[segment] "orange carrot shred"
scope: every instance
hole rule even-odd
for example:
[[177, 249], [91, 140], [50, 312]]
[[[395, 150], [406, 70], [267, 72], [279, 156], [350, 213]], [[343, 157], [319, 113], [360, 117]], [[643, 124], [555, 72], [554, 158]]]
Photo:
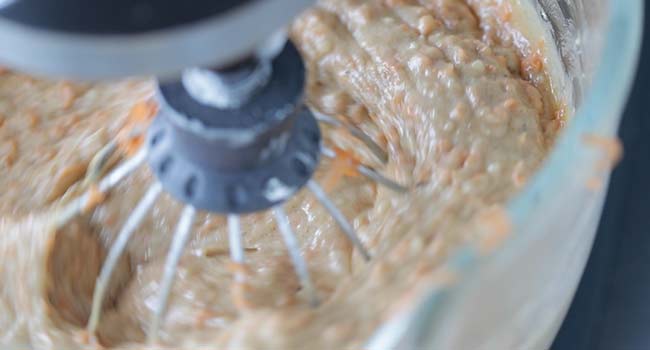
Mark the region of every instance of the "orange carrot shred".
[[64, 82], [60, 87], [62, 102], [62, 108], [65, 110], [69, 109], [73, 106], [77, 99], [77, 94], [73, 86], [70, 82]]
[[248, 276], [252, 273], [251, 272], [249, 268], [244, 264], [232, 262], [231, 262], [227, 264], [227, 268], [231, 273], [239, 275]]
[[134, 137], [133, 133], [137, 128], [147, 126], [152, 120], [157, 113], [158, 109], [158, 105], [153, 101], [141, 101], [132, 107], [124, 125], [118, 134], [117, 138], [119, 147], [130, 157], [138, 151], [144, 142], [144, 136], [140, 134]]
[[106, 198], [106, 194], [100, 190], [95, 184], [89, 188], [89, 195], [88, 200], [86, 204], [83, 209], [83, 213], [87, 213], [91, 211], [99, 205], [104, 202]]
[[585, 134], [583, 137], [583, 142], [587, 145], [599, 149], [604, 155], [603, 164], [599, 167], [603, 168], [613, 168], [621, 159], [623, 154], [623, 146], [620, 140], [617, 138], [608, 137], [594, 134]]
[[512, 230], [512, 224], [506, 210], [499, 206], [493, 206], [482, 211], [478, 216], [477, 220], [480, 227], [485, 231], [485, 235], [479, 243], [479, 248], [481, 252], [485, 253], [493, 251], [496, 248], [509, 236]]
[[358, 176], [357, 166], [361, 163], [359, 159], [352, 153], [348, 151], [338, 148], [334, 148], [334, 150], [337, 155], [337, 159], [341, 159], [347, 166], [342, 169], [345, 176]]
[[246, 296], [246, 292], [248, 288], [248, 285], [242, 282], [234, 281], [231, 287], [231, 295], [233, 303], [236, 307], [241, 310], [250, 309], [255, 306], [250, 302]]
[[355, 177], [359, 175], [357, 168], [360, 163], [361, 163], [351, 152], [335, 147], [334, 151], [336, 155], [331, 164], [331, 170], [325, 177], [322, 182], [324, 190], [331, 191], [336, 187], [343, 177]]
[[204, 328], [208, 320], [216, 316], [212, 311], [205, 309], [198, 312], [195, 319], [195, 326], [198, 328]]

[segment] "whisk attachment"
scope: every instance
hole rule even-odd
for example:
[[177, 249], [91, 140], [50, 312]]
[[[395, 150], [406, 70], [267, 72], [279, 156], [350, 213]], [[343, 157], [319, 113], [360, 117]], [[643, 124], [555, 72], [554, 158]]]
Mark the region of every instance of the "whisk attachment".
[[[95, 334], [98, 328], [103, 304], [108, 283], [115, 267], [130, 240], [145, 216], [150, 210], [156, 200], [165, 189], [161, 182], [156, 181], [151, 185], [125, 222], [109, 251], [97, 281], [93, 297], [92, 309], [87, 328], [89, 334]], [[147, 337], [149, 343], [157, 342], [160, 329], [164, 319], [175, 275], [180, 258], [191, 235], [191, 229], [197, 209], [192, 204], [187, 204], [179, 221], [166, 260], [162, 279]], [[311, 280], [306, 262], [301, 255], [300, 246], [288, 217], [280, 203], [271, 209], [297, 275], [311, 305], [318, 306], [318, 294]], [[329, 213], [364, 259], [368, 260], [372, 257], [356, 233], [353, 227], [316, 181], [308, 179], [305, 185]], [[99, 181], [95, 189], [104, 195], [147, 160], [151, 143], [147, 143], [134, 155], [125, 159]], [[227, 213], [229, 247], [231, 260], [242, 269], [245, 265], [245, 254], [242, 238], [243, 234], [240, 223], [240, 213]], [[65, 207], [63, 218], [67, 220], [101, 203], [93, 203], [92, 189]], [[368, 166], [355, 162], [356, 169], [361, 174], [399, 192], [404, 192], [408, 189], [381, 175]], [[326, 156], [335, 158], [340, 156], [337, 152], [321, 145], [318, 149]], [[234, 272], [234, 283], [244, 283], [246, 276], [240, 268]], [[104, 148], [98, 156], [105, 159], [108, 153]], [[152, 127], [149, 133], [154, 134], [157, 130]], [[309, 164], [315, 168], [317, 164]]]
[[265, 210], [283, 202], [303, 187], [313, 174], [319, 161], [321, 134], [317, 122], [311, 113], [301, 107], [305, 75], [300, 56], [296, 48], [288, 42], [286, 47], [272, 62], [272, 73], [266, 85], [249, 98], [247, 103], [236, 109], [224, 109], [201, 103], [193, 98], [183, 82], [171, 82], [160, 84], [159, 93], [161, 108], [159, 115], [150, 127], [147, 141], [151, 151], [148, 157], [148, 163], [167, 192], [179, 200], [206, 211], [224, 214], [236, 213], [241, 214]]
[[[158, 342], [178, 266], [183, 252], [191, 237], [194, 219], [198, 210], [226, 216], [230, 257], [233, 264], [233, 287], [243, 287], [246, 282], [246, 261], [240, 216], [249, 213], [270, 210], [306, 297], [313, 307], [319, 304], [318, 293], [311, 279], [307, 263], [301, 253], [300, 244], [282, 204], [305, 186], [331, 216], [345, 235], [366, 261], [372, 256], [344, 214], [328, 196], [326, 192], [312, 177], [323, 155], [343, 163], [332, 162], [333, 168], [343, 164], [346, 169], [335, 169], [343, 174], [360, 175], [399, 193], [407, 192], [408, 188], [386, 177], [346, 152], [324, 146], [318, 122], [347, 129], [351, 135], [362, 141], [384, 164], [388, 159], [387, 153], [360, 129], [319, 113], [314, 114], [303, 105], [302, 88], [305, 76], [302, 62], [294, 46], [289, 43], [271, 63], [272, 71], [265, 85], [252, 90], [246, 102], [233, 109], [219, 108], [196, 100], [184, 85], [192, 81], [160, 83], [158, 97], [161, 109], [141, 107], [122, 139], [109, 142], [91, 161], [84, 184], [90, 187], [87, 191], [64, 207], [57, 224], [60, 228], [69, 220], [100, 205], [113, 187], [143, 164], [147, 164], [156, 178], [124, 223], [109, 251], [96, 283], [87, 331], [91, 336], [97, 332], [106, 293], [110, 279], [129, 242], [161, 193], [166, 192], [185, 205], [172, 238], [147, 334], [149, 345]], [[240, 293], [235, 293], [233, 301], [238, 307], [246, 304]], [[156, 117], [150, 124], [146, 115], [155, 112]], [[116, 156], [121, 156], [121, 163], [112, 164]], [[238, 75], [230, 71], [230, 77]]]

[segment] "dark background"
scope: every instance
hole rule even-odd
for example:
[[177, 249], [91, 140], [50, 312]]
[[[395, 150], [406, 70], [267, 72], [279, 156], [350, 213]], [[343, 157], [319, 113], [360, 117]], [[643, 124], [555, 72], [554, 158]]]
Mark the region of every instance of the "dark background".
[[650, 22], [650, 4], [646, 4], [645, 15], [646, 20], [643, 50], [634, 88], [624, 115], [619, 133], [625, 147], [625, 156], [619, 167], [614, 171], [602, 218], [591, 256], [570, 310], [552, 348], [554, 350], [650, 350]]

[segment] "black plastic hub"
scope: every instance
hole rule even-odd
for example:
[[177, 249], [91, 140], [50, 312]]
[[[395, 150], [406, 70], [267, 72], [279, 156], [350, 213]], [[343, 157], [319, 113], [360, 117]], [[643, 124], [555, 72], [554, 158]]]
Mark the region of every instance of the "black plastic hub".
[[284, 49], [272, 62], [273, 73], [268, 83], [259, 90], [241, 109], [219, 109], [201, 104], [191, 97], [181, 82], [161, 84], [159, 88], [161, 111], [149, 130], [148, 141], [150, 148], [148, 162], [165, 189], [176, 198], [203, 210], [221, 213], [248, 213], [263, 210], [287, 200], [310, 180], [319, 162], [321, 135], [317, 122], [311, 113], [302, 107], [305, 76], [304, 65], [298, 52], [293, 44], [287, 43]]
[[189, 1], [167, 0], [13, 0], [5, 6], [0, 5], [0, 16], [22, 24], [47, 30], [84, 34], [132, 34], [172, 28], [189, 24], [193, 24], [209, 18], [218, 16], [255, 0], [195, 0]]

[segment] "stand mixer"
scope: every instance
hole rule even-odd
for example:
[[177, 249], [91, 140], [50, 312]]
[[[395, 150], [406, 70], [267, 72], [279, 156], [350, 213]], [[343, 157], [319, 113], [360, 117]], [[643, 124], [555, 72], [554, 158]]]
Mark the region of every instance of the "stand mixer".
[[[200, 210], [228, 217], [230, 257], [234, 264], [234, 284], [246, 284], [245, 257], [239, 220], [242, 215], [271, 209], [297, 275], [313, 306], [318, 307], [318, 297], [299, 249], [299, 245], [282, 204], [304, 187], [308, 188], [339, 225], [341, 230], [366, 260], [372, 258], [349, 222], [312, 177], [321, 157], [344, 157], [352, 170], [398, 192], [407, 192], [407, 188], [385, 177], [347, 153], [324, 147], [319, 122], [342, 128], [361, 141], [384, 163], [388, 156], [371, 138], [360, 130], [333, 117], [310, 110], [304, 106], [305, 67], [298, 51], [281, 28], [311, 2], [304, 0], [197, 1], [189, 5], [170, 0], [106, 1], [61, 0], [54, 2], [30, 0], [0, 0], [0, 64], [32, 74], [71, 79], [92, 80], [151, 74], [158, 78], [157, 107], [144, 114], [155, 114], [155, 119], [136, 118], [125, 132], [103, 148], [90, 163], [87, 176], [94, 184], [85, 194], [69, 203], [62, 209], [58, 227], [62, 227], [73, 218], [100, 205], [112, 188], [141, 165], [146, 164], [157, 179], [133, 210], [109, 251], [95, 286], [92, 309], [87, 329], [92, 338], [99, 324], [104, 297], [112, 274], [129, 241], [160, 194], [165, 191], [185, 205], [177, 225], [165, 265], [152, 322], [147, 333], [148, 343], [156, 343], [180, 258], [189, 240], [195, 215]], [[112, 168], [108, 160], [117, 154], [123, 155], [123, 161]]]

